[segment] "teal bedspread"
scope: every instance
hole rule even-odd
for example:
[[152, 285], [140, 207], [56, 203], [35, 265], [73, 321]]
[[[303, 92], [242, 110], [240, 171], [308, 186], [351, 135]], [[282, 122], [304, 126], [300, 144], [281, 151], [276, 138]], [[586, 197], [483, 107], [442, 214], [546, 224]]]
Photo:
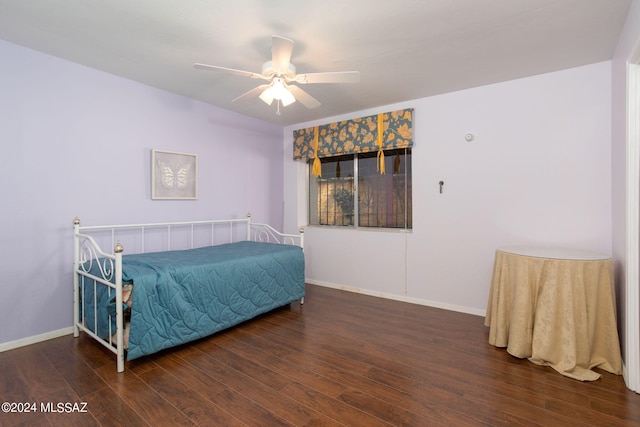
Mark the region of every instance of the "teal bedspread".
[[[246, 241], [227, 244], [187, 250], [127, 255], [123, 256], [123, 281], [133, 283], [133, 298], [127, 356], [129, 360], [207, 336], [299, 299], [305, 295], [304, 274], [304, 256], [299, 246]], [[99, 292], [98, 305], [103, 315], [98, 321], [99, 335], [104, 335], [106, 313], [113, 309], [112, 298]], [[90, 287], [85, 285], [85, 298], [88, 303], [93, 299]]]

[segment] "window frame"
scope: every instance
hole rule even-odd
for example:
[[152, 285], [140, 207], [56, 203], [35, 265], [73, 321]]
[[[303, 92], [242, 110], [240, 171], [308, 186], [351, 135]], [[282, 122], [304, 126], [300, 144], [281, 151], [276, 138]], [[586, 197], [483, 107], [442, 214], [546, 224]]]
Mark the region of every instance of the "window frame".
[[[340, 156], [340, 158], [347, 159], [353, 163], [353, 176], [351, 177], [353, 189], [353, 222], [345, 225], [342, 217], [343, 224], [336, 224], [336, 215], [334, 211], [334, 224], [322, 224], [320, 218], [321, 216], [320, 209], [315, 208], [315, 212], [311, 206], [312, 200], [312, 195], [318, 198], [319, 185], [316, 185], [315, 193], [312, 189], [312, 179], [323, 179], [328, 180], [336, 177], [322, 178], [313, 176], [311, 172], [314, 159], [310, 159], [306, 164], [307, 190], [307, 198], [306, 202], [307, 210], [307, 222], [310, 226], [319, 227], [344, 228], [357, 230], [402, 231], [404, 232], [413, 230], [413, 193], [412, 189], [413, 171], [411, 160], [413, 155], [412, 147], [396, 148], [387, 150], [383, 150], [385, 157], [395, 156], [399, 151], [405, 159], [410, 159], [403, 162], [404, 166], [403, 173], [397, 174], [406, 176], [404, 184], [405, 205], [404, 210], [404, 226], [382, 226], [360, 225], [360, 181], [361, 181], [359, 164], [363, 156], [369, 157], [375, 154], [370, 152], [356, 153]], [[338, 161], [337, 156], [332, 156], [319, 159], [322, 161]], [[387, 169], [386, 174], [393, 174], [393, 170]], [[312, 215], [315, 213], [315, 221], [312, 220]], [[341, 177], [346, 180], [349, 177]]]

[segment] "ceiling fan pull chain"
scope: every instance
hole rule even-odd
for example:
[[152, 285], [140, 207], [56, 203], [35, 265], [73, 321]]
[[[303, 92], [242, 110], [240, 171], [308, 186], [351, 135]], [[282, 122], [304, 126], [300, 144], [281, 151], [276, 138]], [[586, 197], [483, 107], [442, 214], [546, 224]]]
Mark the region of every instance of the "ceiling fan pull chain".
[[276, 115], [279, 116], [281, 115], [280, 106], [280, 101], [278, 98], [277, 103], [277, 108]]

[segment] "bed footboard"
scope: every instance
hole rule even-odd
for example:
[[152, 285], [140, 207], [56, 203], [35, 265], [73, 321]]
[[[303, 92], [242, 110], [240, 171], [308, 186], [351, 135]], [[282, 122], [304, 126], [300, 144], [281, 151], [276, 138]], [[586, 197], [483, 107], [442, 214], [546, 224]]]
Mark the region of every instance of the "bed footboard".
[[[122, 257], [123, 247], [118, 242], [115, 246], [113, 254], [105, 253], [91, 236], [80, 233], [80, 221], [76, 218], [74, 224], [74, 336], [78, 337], [81, 330], [94, 338], [117, 356], [117, 372], [124, 371], [125, 350], [124, 345], [124, 322], [122, 290]], [[100, 312], [98, 303], [99, 295], [106, 295], [107, 299], [115, 298], [115, 316], [114, 320], [109, 315], [107, 339], [100, 335], [98, 331]], [[91, 293], [93, 300], [88, 304], [87, 286], [92, 286]], [[115, 322], [115, 332], [110, 326]], [[89, 316], [93, 317], [88, 322]], [[115, 333], [115, 343], [113, 338]]]
[[[263, 242], [294, 245], [299, 246], [304, 249], [304, 228], [299, 229], [299, 234], [288, 234], [279, 232], [268, 224], [258, 223], [253, 223], [249, 222], [248, 236], [248, 240]], [[300, 304], [304, 304], [304, 296], [300, 300]], [[247, 217], [250, 218], [250, 213]]]
[[248, 240], [273, 243], [295, 245], [304, 248], [304, 229], [300, 229], [300, 234], [290, 234], [280, 233], [268, 224], [255, 223], [251, 223], [249, 233]]

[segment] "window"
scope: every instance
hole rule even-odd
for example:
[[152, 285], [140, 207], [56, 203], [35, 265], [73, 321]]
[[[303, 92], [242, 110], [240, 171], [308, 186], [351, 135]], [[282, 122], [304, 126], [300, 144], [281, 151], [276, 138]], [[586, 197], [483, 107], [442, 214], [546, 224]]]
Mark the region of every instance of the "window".
[[309, 224], [338, 226], [412, 229], [412, 200], [411, 151], [413, 144], [413, 108], [398, 110], [325, 124], [293, 131], [293, 160], [309, 161]]
[[412, 219], [411, 148], [384, 150], [385, 159], [384, 161], [386, 173], [382, 174], [378, 171], [378, 152], [373, 152], [321, 158], [322, 177], [317, 177], [311, 174], [311, 165], [314, 160], [310, 160], [309, 211], [309, 223], [313, 225], [321, 225], [412, 229]]

